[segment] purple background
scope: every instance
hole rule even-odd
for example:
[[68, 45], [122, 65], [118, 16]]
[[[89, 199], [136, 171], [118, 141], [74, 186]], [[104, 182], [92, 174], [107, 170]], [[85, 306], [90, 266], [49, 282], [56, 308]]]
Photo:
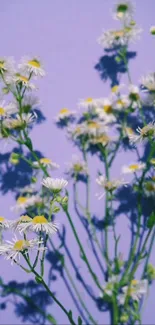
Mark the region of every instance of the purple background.
[[[48, 75], [40, 81], [38, 95], [42, 103], [42, 110], [47, 119], [42, 125], [36, 126], [32, 132], [32, 138], [35, 148], [40, 150], [45, 156], [52, 159], [61, 165], [61, 169], [53, 175], [61, 176], [65, 166], [64, 162], [69, 162], [72, 153], [76, 151], [67, 140], [63, 131], [58, 130], [53, 122], [53, 118], [61, 108], [66, 107], [70, 109], [76, 109], [78, 98], [109, 96], [109, 82], [103, 83], [94, 67], [103, 53], [101, 47], [97, 44], [96, 40], [101, 33], [103, 28], [108, 29], [119, 25], [110, 17], [110, 11], [113, 4], [112, 0], [87, 0], [83, 1], [67, 0], [48, 0], [44, 1], [38, 0], [15, 0], [7, 1], [1, 0], [0, 20], [1, 26], [1, 56], [14, 56], [18, 61], [22, 55], [39, 55], [44, 64]], [[141, 40], [130, 48], [138, 51], [137, 59], [131, 60], [130, 67], [133, 83], [137, 83], [141, 75], [154, 70], [155, 38], [151, 37], [149, 33], [150, 26], [155, 24], [155, 0], [143, 1], [137, 0], [136, 22], [144, 29]], [[15, 266], [11, 267], [9, 262], [1, 260], [1, 275], [5, 281], [16, 279], [22, 281], [28, 277]], [[54, 282], [52, 288], [65, 303], [66, 308], [73, 308], [73, 315], [77, 317], [77, 312], [67, 292], [62, 280]], [[154, 289], [152, 285], [148, 300], [143, 313], [143, 324], [155, 324], [154, 309]], [[16, 217], [10, 211], [10, 206], [15, 203], [11, 192], [3, 197], [0, 197], [1, 214], [11, 219]], [[118, 231], [122, 234], [121, 251], [125, 253], [128, 249], [130, 236], [126, 222], [123, 218], [119, 224]], [[21, 324], [21, 320], [14, 315], [13, 309], [10, 305], [6, 312], [0, 311], [0, 324]], [[120, 162], [125, 163], [134, 158], [130, 154], [126, 155], [122, 153], [116, 161], [111, 175], [119, 176], [120, 170]], [[99, 312], [91, 301], [88, 305], [99, 323], [107, 324], [108, 320], [108, 315]], [[59, 323], [66, 323], [66, 318], [55, 304], [49, 309]], [[73, 217], [83, 240], [83, 245], [87, 245], [90, 258], [92, 258], [87, 238], [84, 231], [80, 226], [76, 216], [73, 211]], [[79, 252], [67, 223], [68, 243], [72, 249], [73, 254], [78, 256]], [[92, 189], [92, 210], [97, 212], [101, 215], [102, 204], [97, 202]], [[85, 277], [87, 280], [87, 271], [82, 262], [78, 259], [77, 264], [83, 267]], [[83, 297], [88, 303], [88, 299], [81, 286], [77, 283]], [[93, 163], [91, 167], [92, 179], [97, 174]], [[60, 214], [58, 218], [60, 222], [66, 223], [64, 216]], [[126, 76], [121, 81], [126, 82]]]

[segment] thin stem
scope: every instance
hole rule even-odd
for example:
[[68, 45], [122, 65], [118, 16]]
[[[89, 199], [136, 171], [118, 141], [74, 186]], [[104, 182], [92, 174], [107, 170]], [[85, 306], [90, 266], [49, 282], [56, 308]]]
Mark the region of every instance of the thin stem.
[[129, 276], [129, 284], [127, 293], [125, 303], [125, 307], [127, 306], [128, 302], [130, 296], [129, 295], [131, 285], [131, 281], [139, 265], [140, 260], [143, 258], [143, 255], [145, 251], [148, 240], [152, 231], [152, 227], [148, 232], [148, 233], [145, 239], [144, 243], [142, 247], [142, 249], [138, 256], [138, 258]]
[[112, 304], [112, 323], [113, 325], [117, 325], [118, 323], [118, 311], [117, 300], [115, 295], [113, 295]]
[[85, 262], [92, 277], [98, 288], [103, 292], [103, 289], [100, 284], [96, 275], [93, 271], [90, 265], [87, 257], [82, 245], [80, 241], [77, 233], [73, 223], [70, 215], [67, 208], [65, 207], [63, 207], [63, 209], [67, 217], [71, 227], [73, 231], [73, 233], [80, 249], [81, 255], [82, 253], [82, 258]]
[[49, 294], [60, 308], [61, 308], [68, 318], [70, 322], [70, 324], [75, 325], [77, 324], [73, 321], [71, 313], [67, 311], [67, 310], [55, 296], [51, 291], [48, 286], [45, 282], [43, 278], [36, 272], [37, 271], [33, 269], [29, 261], [26, 256], [26, 255], [23, 254], [23, 258], [24, 257], [32, 272], [36, 277], [37, 281], [39, 281], [39, 283], [41, 283]]
[[150, 240], [150, 245], [148, 250], [147, 257], [145, 262], [144, 269], [142, 275], [141, 279], [142, 278], [143, 279], [145, 275], [149, 261], [150, 256], [152, 251], [153, 246], [155, 237], [155, 228], [154, 231], [152, 235], [151, 242]]
[[88, 221], [91, 227], [93, 238], [102, 256], [105, 258], [104, 253], [98, 239], [96, 234], [96, 230], [94, 225], [91, 219], [87, 214], [87, 213], [86, 209], [82, 206], [81, 205], [78, 198], [77, 184], [75, 182], [74, 186], [75, 192], [75, 198], [76, 202], [83, 211], [83, 213], [84, 213], [87, 218], [88, 216]]
[[[111, 273], [111, 269], [109, 255], [108, 238], [108, 228], [107, 223], [109, 216], [109, 210], [108, 206], [109, 198], [108, 192], [106, 190], [105, 208], [105, 220], [106, 224], [105, 225], [105, 229], [104, 246], [105, 244], [104, 251], [104, 255], [106, 259], [108, 270], [109, 273]], [[103, 148], [102, 145], [98, 145], [101, 153], [104, 159], [105, 171], [106, 178], [109, 182], [109, 167], [107, 158], [108, 154], [106, 150], [106, 149]]]
[[[90, 313], [86, 305], [85, 304], [85, 303], [81, 297], [81, 296], [77, 288], [71, 275], [69, 270], [66, 265], [65, 260], [64, 262], [64, 266], [63, 264], [66, 273], [71, 283], [73, 288], [74, 288], [74, 292], [75, 291], [78, 298], [83, 308], [86, 312], [89, 318], [92, 322], [92, 324], [96, 325], [97, 323], [93, 318], [93, 317]], [[50, 243], [52, 247], [55, 251], [56, 253], [57, 251], [51, 239], [50, 238]], [[58, 253], [58, 257], [59, 259], [59, 255]]]

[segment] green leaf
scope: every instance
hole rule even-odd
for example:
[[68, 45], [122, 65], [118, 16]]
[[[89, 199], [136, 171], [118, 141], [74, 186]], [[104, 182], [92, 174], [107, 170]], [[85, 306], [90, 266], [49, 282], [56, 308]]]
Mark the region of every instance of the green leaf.
[[70, 319], [71, 321], [72, 319], [72, 312], [73, 311], [69, 310], [68, 315]]
[[38, 284], [42, 283], [42, 278], [38, 276], [36, 276], [35, 279]]
[[55, 319], [52, 315], [48, 314], [47, 316], [48, 320], [54, 324], [54, 325], [58, 324], [57, 323]]
[[149, 218], [147, 222], [147, 226], [149, 229], [153, 228], [153, 227], [155, 224], [155, 214], [153, 211]]
[[78, 325], [82, 325], [82, 320], [80, 316], [78, 316]]
[[33, 147], [31, 139], [28, 137], [26, 140], [25, 145], [31, 150], [33, 150]]

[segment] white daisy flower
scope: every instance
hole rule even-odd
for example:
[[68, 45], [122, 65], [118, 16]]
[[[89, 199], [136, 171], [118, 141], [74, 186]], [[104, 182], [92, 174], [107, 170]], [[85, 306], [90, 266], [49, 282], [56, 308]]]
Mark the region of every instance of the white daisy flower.
[[150, 180], [151, 181], [146, 181], [143, 186], [143, 189], [146, 196], [149, 197], [153, 196], [154, 198], [155, 194], [155, 184], [153, 180], [152, 181]]
[[17, 114], [15, 118], [8, 118], [3, 121], [3, 126], [9, 129], [14, 129], [27, 126], [35, 122], [35, 121], [37, 117], [37, 115], [34, 111], [34, 113], [30, 113], [26, 114], [27, 113], [22, 113], [22, 115]]
[[21, 233], [27, 231], [41, 232], [41, 231], [46, 233], [47, 234], [52, 234], [57, 231], [58, 227], [58, 224], [53, 222], [49, 222], [43, 215], [38, 215], [40, 216], [35, 216], [33, 219], [28, 217], [29, 216], [24, 216], [17, 221], [16, 222], [16, 229]]
[[148, 281], [147, 279], [141, 280], [135, 280], [135, 279], [131, 281], [131, 283], [130, 287], [126, 286], [125, 285], [122, 289], [123, 293], [118, 296], [118, 301], [120, 305], [124, 305], [127, 295], [133, 300], [139, 302], [139, 301], [143, 296], [147, 294], [148, 290]]
[[154, 122], [150, 122], [150, 123], [142, 128], [138, 127], [136, 130], [138, 134], [130, 135], [130, 141], [133, 145], [134, 144], [138, 142], [140, 142], [149, 138], [154, 138], [155, 136], [155, 124]]
[[24, 97], [22, 101], [22, 106], [25, 107], [23, 106], [27, 107], [32, 110], [32, 109], [36, 108], [40, 105], [40, 101], [37, 96], [31, 95], [24, 95]]
[[123, 166], [122, 169], [122, 173], [126, 174], [127, 173], [134, 173], [140, 171], [142, 171], [146, 166], [146, 164], [144, 163], [140, 163], [142, 162], [138, 163], [138, 162], [133, 163], [135, 162], [131, 163], [127, 166]]
[[155, 91], [155, 72], [154, 72], [152, 73], [151, 73], [147, 75], [142, 77], [140, 81], [142, 86], [143, 88], [144, 86], [144, 90], [149, 92], [154, 93]]
[[110, 136], [105, 133], [100, 134], [102, 135], [98, 135], [94, 137], [92, 137], [88, 140], [89, 142], [89, 144], [94, 144], [94, 145], [98, 144], [102, 144], [104, 146], [112, 142], [114, 139], [110, 137]]
[[22, 113], [22, 115], [17, 114], [15, 118], [9, 118], [5, 120], [4, 121], [3, 123], [4, 127], [8, 128], [9, 129], [14, 129], [22, 127], [26, 125], [27, 126], [33, 123], [34, 123], [37, 118], [37, 114], [34, 112], [35, 113], [31, 113], [25, 114], [27, 113]]
[[105, 191], [113, 192], [115, 190], [123, 185], [127, 185], [127, 182], [122, 179], [118, 180], [119, 179], [114, 179], [111, 181], [107, 180], [107, 179], [104, 175], [100, 175], [97, 179], [96, 177], [96, 181], [99, 186], [105, 190], [101, 192], [102, 193], [97, 193], [96, 196], [97, 196], [99, 200], [103, 198], [105, 194]]
[[130, 140], [130, 137], [132, 137], [136, 135], [134, 131], [131, 127], [125, 126], [123, 126], [122, 131], [123, 131], [123, 135], [124, 137], [128, 137]]
[[34, 58], [30, 58], [27, 57], [23, 58], [21, 63], [19, 65], [19, 69], [25, 73], [27, 73], [37, 76], [43, 77], [45, 74], [45, 72], [43, 68], [39, 59], [35, 57]]
[[35, 184], [28, 184], [30, 185], [26, 185], [25, 187], [19, 189], [20, 193], [33, 193], [35, 190]]
[[35, 122], [37, 118], [37, 114], [34, 112], [32, 113], [26, 113], [28, 114], [24, 113], [22, 115], [22, 119], [26, 124], [27, 125], [31, 124]]
[[18, 227], [20, 224], [20, 223], [24, 224], [25, 223], [31, 222], [32, 218], [27, 215], [21, 215], [23, 216], [19, 216], [21, 217], [17, 219], [10, 222], [10, 229], [11, 227], [14, 231], [19, 230]]
[[114, 103], [114, 108], [119, 111], [123, 110], [124, 108], [128, 108], [130, 104], [130, 101], [127, 95], [120, 95], [122, 96], [118, 96], [120, 97], [116, 99]]
[[70, 111], [69, 109], [65, 108], [63, 108], [63, 110], [62, 108], [58, 114], [55, 119], [57, 123], [63, 121], [61, 120], [69, 119], [73, 118], [76, 113], [76, 111]]
[[139, 89], [138, 87], [134, 85], [130, 85], [129, 88], [129, 98], [131, 102], [133, 108], [136, 108], [139, 103], [140, 98]]
[[[119, 278], [121, 278], [117, 275], [112, 275], [108, 280], [103, 287], [104, 294], [105, 294], [111, 297], [113, 295], [113, 291], [116, 283], [117, 284], [119, 282]], [[101, 291], [100, 296], [101, 297], [103, 297], [103, 293]]]
[[89, 111], [89, 110], [96, 109], [94, 108], [98, 107], [98, 105], [99, 99], [96, 99], [89, 97], [85, 99], [81, 99], [78, 104], [78, 107], [81, 108], [82, 108]]
[[16, 113], [18, 110], [17, 105], [14, 103], [9, 102], [7, 105], [5, 100], [1, 100], [0, 103], [0, 118], [3, 117], [7, 117], [11, 115], [12, 114]]
[[38, 161], [33, 162], [33, 164], [34, 166], [39, 168], [39, 163], [40, 162], [44, 167], [50, 167], [52, 170], [57, 169], [60, 167], [59, 165], [48, 158], [42, 158], [38, 160], [40, 161], [38, 163]]
[[44, 242], [42, 241], [44, 240], [38, 240], [37, 238], [29, 240], [27, 240], [19, 239], [15, 236], [12, 241], [6, 241], [6, 243], [0, 245], [0, 255], [3, 255], [7, 260], [11, 259], [13, 265], [13, 262], [18, 262], [20, 258], [21, 254], [25, 252], [25, 253], [29, 250], [37, 249], [38, 250], [43, 250], [46, 248], [42, 247], [37, 247]]
[[103, 34], [99, 37], [98, 42], [103, 48], [109, 49], [120, 46], [124, 46], [128, 44], [129, 41], [133, 41], [134, 42], [139, 36], [142, 30], [139, 28], [135, 26], [131, 26], [133, 27], [125, 27], [124, 29], [118, 30], [113, 30], [103, 31]]
[[116, 122], [116, 116], [115, 118], [114, 114], [110, 113], [106, 113], [104, 109], [105, 108], [97, 108], [96, 110], [97, 116], [98, 114], [99, 119], [104, 121], [104, 124], [110, 124]]
[[135, 6], [130, 1], [126, 0], [121, 0], [123, 1], [119, 1], [115, 4], [114, 11], [114, 17], [115, 19], [128, 21], [132, 19], [135, 9]]
[[14, 74], [16, 75], [6, 75], [8, 76], [4, 79], [6, 79], [6, 83], [10, 85], [14, 84], [18, 85], [19, 84], [23, 84], [21, 85], [25, 87], [29, 90], [35, 90], [36, 88], [36, 86], [34, 84], [30, 83], [29, 77], [21, 74], [19, 73]]
[[62, 179], [47, 177], [48, 178], [44, 178], [42, 182], [42, 185], [51, 190], [55, 193], [58, 193], [59, 192], [68, 185], [68, 181], [67, 181], [62, 178]]
[[68, 165], [68, 170], [67, 168], [66, 174], [71, 175], [69, 176], [85, 175], [85, 176], [88, 175], [88, 169], [86, 164], [84, 160], [80, 159], [78, 156], [74, 155], [72, 157], [72, 161], [66, 165]]
[[95, 120], [90, 120], [88, 121], [83, 122], [80, 124], [78, 124], [75, 126], [68, 128], [68, 132], [70, 132], [75, 139], [82, 135], [91, 136], [96, 136], [103, 133], [105, 130], [105, 132], [107, 131], [107, 127], [106, 127], [104, 122], [103, 121]]
[[3, 73], [8, 74], [6, 73], [13, 74], [15, 72], [15, 68], [14, 66], [15, 62], [13, 58], [11, 57], [6, 58], [4, 57], [0, 57], [0, 71]]
[[151, 34], [154, 35], [155, 35], [155, 26], [151, 26], [150, 31]]
[[113, 114], [113, 99], [111, 98], [102, 98], [104, 99], [99, 99], [98, 102], [98, 106], [95, 111], [101, 120], [104, 120], [105, 124], [109, 124], [115, 122], [116, 120], [115, 116]]
[[14, 211], [18, 212], [34, 205], [38, 203], [41, 203], [42, 201], [41, 197], [38, 195], [33, 195], [28, 197], [26, 196], [19, 196], [16, 202], [16, 205], [11, 208], [11, 210], [16, 210]]
[[4, 229], [9, 228], [10, 223], [8, 222], [10, 221], [6, 220], [3, 216], [0, 216], [0, 229]]

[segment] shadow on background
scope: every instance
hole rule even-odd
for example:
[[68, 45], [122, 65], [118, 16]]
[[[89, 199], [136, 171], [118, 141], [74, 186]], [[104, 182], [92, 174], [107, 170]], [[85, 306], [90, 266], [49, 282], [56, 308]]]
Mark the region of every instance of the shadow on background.
[[[47, 254], [47, 260], [50, 266], [48, 277], [48, 285], [52, 288], [52, 282], [56, 281], [61, 277], [63, 280], [66, 288], [81, 317], [86, 324], [90, 324], [89, 318], [80, 302], [76, 291], [70, 283], [70, 274], [65, 261], [65, 255], [72, 266], [77, 283], [79, 282], [87, 296], [93, 300], [98, 309], [102, 312], [110, 310], [110, 304], [106, 303], [99, 297], [95, 297], [93, 288], [89, 286], [78, 267], [73, 253], [66, 243], [66, 230], [64, 226], [62, 232], [58, 232], [60, 243], [59, 247], [55, 247], [51, 239], [49, 242], [49, 250]], [[0, 306], [1, 310], [5, 310], [10, 302], [14, 305], [15, 314], [24, 322], [28, 322], [41, 324], [45, 324], [47, 316], [47, 309], [53, 302], [39, 284], [36, 284], [33, 280], [26, 283], [20, 283], [13, 281], [4, 284], [2, 278], [0, 282], [1, 294], [1, 302]], [[98, 216], [91, 216], [91, 223], [95, 229], [98, 238], [104, 231], [105, 227], [115, 224], [117, 218], [124, 214], [128, 217], [130, 223], [131, 237], [130, 250], [132, 247], [136, 232], [137, 218], [137, 193], [133, 191], [132, 187], [128, 186], [119, 190], [116, 197], [115, 205], [114, 218], [107, 221], [99, 220]], [[12, 152], [0, 153], [0, 190], [2, 195], [12, 192], [16, 198], [19, 194], [19, 190], [25, 186], [30, 184], [33, 174], [33, 170], [25, 161], [21, 159], [18, 165], [12, 165], [9, 159]], [[124, 63], [116, 61], [117, 53], [107, 51], [105, 55], [101, 57], [95, 67], [103, 81], [110, 80], [111, 87], [119, 83], [122, 74], [126, 73], [126, 67]], [[79, 220], [84, 228], [92, 250], [92, 253], [101, 272], [107, 281], [107, 272], [97, 249], [92, 228], [85, 215], [81, 211], [78, 206], [75, 197], [75, 186], [73, 186], [74, 202], [74, 208]], [[154, 199], [142, 197], [142, 206], [143, 222], [141, 225], [140, 244], [135, 259], [136, 260], [142, 244], [145, 234], [147, 218], [155, 207]], [[127, 123], [134, 128], [143, 124], [138, 116], [132, 116], [128, 118]], [[131, 150], [135, 150], [125, 138], [120, 149]], [[145, 116], [148, 121], [152, 115], [151, 109], [146, 107], [144, 111]], [[142, 159], [145, 163], [151, 149], [147, 145]], [[37, 108], [38, 123], [41, 123], [46, 119]], [[127, 52], [127, 59], [128, 61], [136, 57], [136, 52]], [[20, 147], [16, 147], [13, 152], [23, 154], [23, 149]], [[78, 178], [78, 181], [87, 184], [87, 179]], [[35, 151], [39, 158], [43, 157], [40, 151]], [[97, 153], [97, 149], [95, 148], [89, 154]], [[31, 158], [30, 154], [26, 154], [26, 158]]]

